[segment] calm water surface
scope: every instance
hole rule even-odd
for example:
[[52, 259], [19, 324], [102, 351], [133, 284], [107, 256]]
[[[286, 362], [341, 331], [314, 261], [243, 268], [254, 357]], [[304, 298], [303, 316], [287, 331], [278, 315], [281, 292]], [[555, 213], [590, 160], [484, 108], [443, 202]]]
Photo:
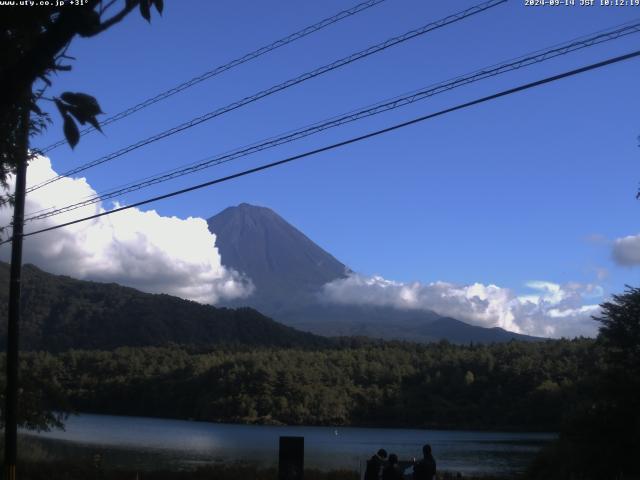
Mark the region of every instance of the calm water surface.
[[149, 418], [82, 414], [68, 418], [65, 431], [53, 431], [34, 435], [35, 439], [48, 450], [58, 455], [69, 456], [102, 454], [103, 462], [111, 465], [144, 468], [160, 467], [185, 468], [212, 462], [247, 461], [273, 467], [277, 462], [278, 440], [281, 435], [303, 436], [305, 440], [305, 466], [324, 469], [346, 468], [356, 470], [380, 447], [397, 454], [401, 460], [421, 456], [421, 446], [425, 443], [431, 444], [440, 469], [465, 473], [494, 474], [510, 474], [521, 472], [545, 443], [555, 438], [555, 434], [397, 429], [235, 425]]

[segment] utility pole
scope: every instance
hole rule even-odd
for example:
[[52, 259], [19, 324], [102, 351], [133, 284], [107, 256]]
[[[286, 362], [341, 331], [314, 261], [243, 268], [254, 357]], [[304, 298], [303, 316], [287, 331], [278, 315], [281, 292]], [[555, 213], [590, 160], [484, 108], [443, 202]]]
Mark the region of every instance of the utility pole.
[[5, 424], [5, 480], [16, 480], [17, 446], [17, 428], [19, 345], [19, 333], [20, 309], [22, 253], [24, 213], [26, 190], [26, 177], [28, 156], [30, 115], [29, 104], [31, 93], [30, 87], [28, 93], [21, 105], [20, 138], [18, 138], [16, 176], [14, 198], [14, 209], [10, 277], [6, 365]]

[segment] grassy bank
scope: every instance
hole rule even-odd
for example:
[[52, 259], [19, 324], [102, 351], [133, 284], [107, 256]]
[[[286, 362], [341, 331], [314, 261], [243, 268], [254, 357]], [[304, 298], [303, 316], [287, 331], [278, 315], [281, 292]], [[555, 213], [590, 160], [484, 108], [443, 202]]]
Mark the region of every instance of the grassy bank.
[[[188, 471], [171, 471], [163, 470], [138, 472], [133, 470], [107, 469], [98, 468], [88, 463], [50, 462], [38, 462], [19, 465], [18, 476], [21, 480], [85, 480], [89, 479], [112, 480], [277, 480], [278, 476], [277, 468], [262, 468], [250, 465], [235, 464], [229, 465], [215, 465], [202, 467]], [[304, 480], [359, 480], [358, 472], [347, 470], [324, 471], [309, 469], [304, 472]], [[481, 480], [478, 477], [459, 477], [450, 473], [442, 473], [438, 475], [438, 480], [451, 480], [462, 478], [466, 480]], [[502, 477], [480, 477], [484, 480], [512, 480]]]
[[[278, 480], [277, 470], [273, 468], [265, 469], [250, 465], [235, 464], [231, 465], [217, 465], [202, 467], [188, 471], [171, 471], [167, 470], [145, 471], [141, 472], [132, 470], [116, 469], [102, 469], [88, 463], [74, 463], [58, 461], [54, 462], [46, 462], [26, 463], [18, 466], [18, 477], [22, 480], [85, 480], [89, 479], [112, 480], [234, 480], [246, 479], [257, 480]], [[358, 472], [342, 470], [327, 472], [315, 470], [305, 470], [305, 480], [358, 480]]]
[[[62, 449], [53, 452], [39, 439], [20, 434], [19, 441], [20, 458], [17, 471], [19, 480], [86, 480], [90, 479], [101, 480], [277, 480], [278, 476], [277, 468], [241, 462], [209, 464], [188, 469], [177, 470], [175, 465], [169, 467], [169, 462], [163, 465], [158, 462], [151, 470], [144, 461], [145, 467], [121, 466], [116, 458], [103, 451], [96, 456], [97, 450], [92, 448], [79, 449], [69, 444], [65, 446], [65, 442], [60, 442]], [[343, 470], [323, 471], [316, 469], [305, 469], [304, 480], [359, 480], [359, 472], [351, 470]], [[442, 472], [438, 476], [438, 480], [453, 480], [459, 478], [467, 480], [479, 480], [479, 477], [459, 477], [454, 473]], [[481, 480], [514, 480], [512, 478], [490, 476]], [[116, 460], [115, 465], [109, 462]]]
[[[246, 460], [232, 461], [214, 457], [194, 463], [177, 462], [169, 456], [153, 454], [147, 454], [126, 448], [107, 448], [96, 445], [79, 445], [73, 442], [47, 439], [21, 433], [18, 438], [19, 445], [18, 478], [22, 480], [217, 480], [278, 480], [278, 468]], [[304, 480], [360, 480], [360, 474], [357, 470], [341, 469], [327, 471], [313, 468], [305, 469]], [[456, 472], [439, 472], [437, 480], [526, 480], [519, 476], [487, 476], [461, 475]], [[0, 462], [3, 462], [4, 442], [0, 435]]]

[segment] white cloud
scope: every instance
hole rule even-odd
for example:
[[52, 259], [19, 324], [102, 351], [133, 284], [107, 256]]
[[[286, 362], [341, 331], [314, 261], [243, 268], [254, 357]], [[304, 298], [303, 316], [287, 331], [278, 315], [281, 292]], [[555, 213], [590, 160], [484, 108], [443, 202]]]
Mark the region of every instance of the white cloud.
[[564, 309], [554, 308], [547, 310], [547, 314], [552, 318], [560, 318], [573, 317], [580, 316], [586, 314], [591, 315], [596, 313], [599, 309], [599, 305], [585, 305], [578, 308], [568, 308]]
[[526, 286], [531, 289], [538, 291], [539, 295], [529, 295], [520, 297], [521, 300], [533, 303], [537, 303], [544, 301], [552, 304], [556, 304], [563, 301], [568, 294], [562, 289], [560, 285], [551, 282], [541, 281], [531, 281], [526, 283]]
[[336, 303], [387, 306], [403, 309], [431, 310], [441, 315], [451, 317], [484, 327], [500, 327], [513, 332], [549, 337], [572, 337], [580, 335], [594, 336], [598, 325], [590, 318], [600, 310], [597, 304], [584, 304], [585, 299], [603, 294], [600, 286], [573, 283], [561, 285], [550, 282], [536, 281], [528, 282], [527, 287], [534, 291], [530, 294], [519, 296], [507, 288], [479, 283], [468, 285], [457, 285], [445, 282], [435, 282], [427, 284], [394, 282], [378, 276], [369, 277], [353, 274], [348, 277], [331, 282], [324, 286], [324, 299]]
[[612, 254], [615, 261], [617, 264], [625, 266], [634, 266], [640, 264], [640, 235], [631, 235], [614, 240], [612, 250]]
[[[68, 275], [76, 278], [118, 283], [154, 293], [166, 293], [204, 303], [215, 303], [220, 300], [247, 296], [253, 287], [249, 281], [221, 264], [220, 256], [215, 246], [215, 235], [209, 232], [205, 219], [191, 217], [184, 219], [162, 216], [153, 210], [145, 211], [133, 208], [122, 212], [25, 238], [23, 250], [24, 263], [32, 263], [49, 272]], [[27, 194], [25, 209], [26, 215], [54, 205], [63, 206], [96, 194], [85, 179], [64, 178]], [[103, 205], [95, 204], [56, 216], [26, 223], [25, 233], [105, 211]], [[37, 184], [57, 175], [47, 157], [39, 157], [30, 164], [28, 170], [28, 186]], [[0, 221], [4, 226], [10, 222], [11, 209], [3, 207], [0, 211]], [[8, 262], [10, 255], [9, 244], [0, 248], [0, 258]], [[13, 177], [8, 183], [13, 192]]]

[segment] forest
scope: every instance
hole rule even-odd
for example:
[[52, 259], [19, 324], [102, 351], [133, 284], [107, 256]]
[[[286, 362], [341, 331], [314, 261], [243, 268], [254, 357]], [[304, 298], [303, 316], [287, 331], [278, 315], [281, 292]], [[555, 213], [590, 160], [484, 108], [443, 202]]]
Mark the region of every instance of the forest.
[[[291, 328], [276, 322], [251, 308], [218, 308], [164, 294], [150, 294], [119, 285], [78, 280], [45, 272], [32, 265], [25, 265], [23, 269], [22, 312], [20, 330], [20, 348], [24, 351], [42, 351], [59, 352], [71, 349], [108, 350], [119, 347], [163, 346], [172, 343], [210, 347], [217, 345], [241, 345], [283, 347], [316, 347], [331, 344], [329, 339]], [[6, 345], [9, 265], [0, 261], [0, 349], [4, 349]]]
[[34, 425], [55, 419], [38, 418], [33, 412], [84, 412], [165, 417], [224, 422], [321, 425], [365, 425], [443, 428], [519, 429], [557, 431], [570, 410], [580, 398], [581, 383], [598, 360], [593, 340], [585, 339], [459, 346], [443, 342], [428, 345], [348, 339], [333, 347], [319, 349], [241, 348], [200, 351], [179, 346], [167, 347], [121, 348], [111, 351], [72, 350], [61, 353], [32, 352], [22, 356], [22, 376], [25, 387], [23, 405], [30, 405]]

